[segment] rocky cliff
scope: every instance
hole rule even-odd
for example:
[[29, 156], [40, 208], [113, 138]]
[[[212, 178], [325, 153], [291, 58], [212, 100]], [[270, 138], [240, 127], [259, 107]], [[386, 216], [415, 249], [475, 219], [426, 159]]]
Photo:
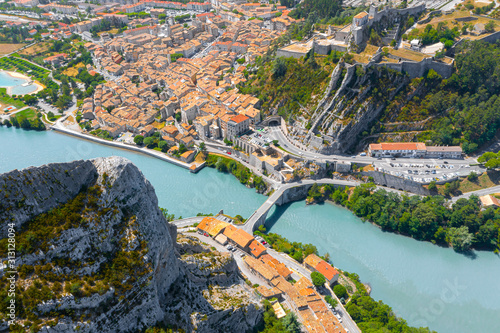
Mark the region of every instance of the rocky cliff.
[[383, 68], [365, 67], [359, 65], [348, 67], [343, 81], [332, 100], [319, 116], [311, 120], [315, 125], [312, 129], [316, 135], [308, 135], [310, 145], [322, 153], [327, 154], [344, 153], [353, 148], [360, 138], [363, 131], [367, 131], [370, 127], [379, 117], [382, 111], [400, 90], [409, 83], [409, 78], [397, 72]]
[[[153, 187], [130, 161], [119, 157], [114, 157], [33, 167], [0, 175], [0, 256], [2, 263], [7, 259], [8, 226], [15, 227], [16, 263], [19, 276], [16, 282], [16, 325], [10, 326], [10, 331], [21, 332], [28, 330], [47, 332], [135, 332], [159, 323], [190, 331], [196, 326], [207, 332], [219, 332], [221, 327], [246, 331], [259, 321], [261, 310], [249, 301], [240, 306], [215, 307], [205, 300], [206, 307], [184, 300], [184, 305], [171, 316], [172, 300], [181, 295], [187, 295], [201, 303], [206, 290], [217, 284], [231, 289], [241, 283], [237, 267], [232, 258], [211, 251], [198, 244], [187, 254], [185, 247], [176, 244], [176, 228], [168, 224], [158, 207], [157, 198]], [[1, 300], [7, 299], [8, 271], [5, 265], [0, 272]], [[0, 331], [8, 331], [6, 303], [2, 303], [0, 311]], [[207, 267], [203, 259], [208, 256], [218, 264]], [[202, 314], [202, 318], [192, 317], [193, 309]]]

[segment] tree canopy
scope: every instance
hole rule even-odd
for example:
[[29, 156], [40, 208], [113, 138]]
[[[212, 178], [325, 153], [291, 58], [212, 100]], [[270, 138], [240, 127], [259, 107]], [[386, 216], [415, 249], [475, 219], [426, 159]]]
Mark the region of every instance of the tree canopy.
[[324, 275], [318, 272], [312, 272], [311, 275], [311, 279], [313, 283], [316, 287], [319, 287], [324, 285], [326, 281], [326, 279]]
[[418, 239], [444, 245], [449, 244], [457, 251], [466, 251], [470, 248], [494, 250], [500, 247], [498, 236], [500, 232], [500, 209], [488, 208], [482, 211], [478, 197], [472, 195], [469, 199], [462, 198], [458, 200], [449, 208], [446, 204], [446, 200], [441, 196], [403, 196], [380, 189], [376, 190], [374, 184], [363, 184], [351, 190], [339, 188], [332, 192], [330, 197], [334, 202], [346, 206], [358, 216], [373, 222], [378, 225], [384, 230], [400, 233]]

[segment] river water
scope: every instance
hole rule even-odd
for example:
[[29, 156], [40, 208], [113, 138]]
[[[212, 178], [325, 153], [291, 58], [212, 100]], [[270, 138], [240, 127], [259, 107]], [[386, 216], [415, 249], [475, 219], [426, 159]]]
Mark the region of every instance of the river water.
[[[294, 241], [316, 244], [320, 253], [329, 252], [335, 265], [342, 269], [359, 274], [362, 281], [371, 285], [373, 297], [391, 306], [396, 313], [415, 326], [427, 326], [434, 330], [445, 333], [478, 332], [500, 332], [500, 258], [491, 252], [476, 252], [473, 257], [466, 257], [451, 250], [397, 235], [383, 232], [378, 228], [357, 218], [346, 209], [329, 204], [306, 206], [303, 200], [270, 210], [267, 228]], [[45, 132], [26, 131], [13, 128], [0, 127], [0, 172], [53, 162], [64, 162], [73, 160], [116, 155], [123, 156], [134, 162], [154, 186], [161, 206], [178, 216], [190, 217], [200, 212], [216, 213], [221, 209], [231, 215], [239, 214], [248, 218], [267, 198], [243, 186], [234, 177], [219, 173], [213, 169], [205, 168], [197, 174], [193, 174], [184, 169], [148, 156], [81, 140], [51, 131]]]
[[0, 87], [10, 87], [10, 95], [22, 95], [31, 93], [37, 90], [37, 85], [33, 84], [22, 86], [24, 84], [29, 82], [28, 79], [11, 76], [8, 72], [4, 71], [0, 71]]

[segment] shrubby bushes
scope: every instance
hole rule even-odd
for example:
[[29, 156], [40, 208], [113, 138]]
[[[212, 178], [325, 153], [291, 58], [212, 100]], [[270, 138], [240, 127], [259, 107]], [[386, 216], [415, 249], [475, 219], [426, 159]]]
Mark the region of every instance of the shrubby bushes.
[[291, 242], [283, 236], [273, 233], [264, 233], [266, 228], [260, 227], [254, 234], [261, 236], [268, 242], [271, 247], [277, 251], [289, 254], [292, 258], [301, 263], [308, 255], [313, 254], [319, 255], [317, 249], [314, 245], [310, 244], [304, 244], [297, 242]]
[[256, 188], [260, 192], [267, 190], [267, 185], [262, 178], [254, 174], [247, 168], [241, 164], [231, 159], [220, 156], [214, 155], [209, 154], [206, 160], [207, 166], [215, 168], [221, 172], [228, 172], [234, 175], [242, 184], [246, 184]]
[[416, 328], [408, 326], [406, 321], [396, 316], [390, 306], [386, 305], [381, 301], [376, 301], [369, 296], [364, 285], [359, 280], [358, 274], [343, 272], [355, 283], [357, 291], [351, 296], [350, 302], [345, 307], [362, 332], [385, 332], [398, 333], [402, 332], [409, 333], [425, 333], [432, 332], [427, 328]]
[[380, 226], [383, 230], [400, 233], [419, 240], [430, 241], [437, 244], [445, 245], [449, 244], [457, 251], [467, 251], [471, 248], [485, 249], [498, 251], [500, 244], [498, 238], [500, 231], [500, 209], [489, 208], [481, 211], [479, 199], [473, 195], [469, 199], [461, 198], [450, 207], [447, 206], [443, 196], [430, 196], [422, 198], [418, 196], [403, 196], [380, 189], [375, 191], [375, 184], [363, 184], [351, 190], [344, 188], [337, 188], [330, 196], [331, 200], [348, 208], [355, 214]]

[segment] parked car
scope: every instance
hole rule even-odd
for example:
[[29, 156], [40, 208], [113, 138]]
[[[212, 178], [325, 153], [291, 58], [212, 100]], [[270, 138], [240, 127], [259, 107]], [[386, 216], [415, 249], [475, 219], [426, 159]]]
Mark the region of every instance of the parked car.
[[206, 233], [202, 234], [207, 237], [210, 236]]
[[360, 156], [364, 156], [368, 155], [364, 152], [360, 153]]
[[231, 152], [228, 151], [227, 154], [231, 155]]
[[264, 245], [265, 245], [268, 243], [264, 240], [263, 240], [260, 242]]

